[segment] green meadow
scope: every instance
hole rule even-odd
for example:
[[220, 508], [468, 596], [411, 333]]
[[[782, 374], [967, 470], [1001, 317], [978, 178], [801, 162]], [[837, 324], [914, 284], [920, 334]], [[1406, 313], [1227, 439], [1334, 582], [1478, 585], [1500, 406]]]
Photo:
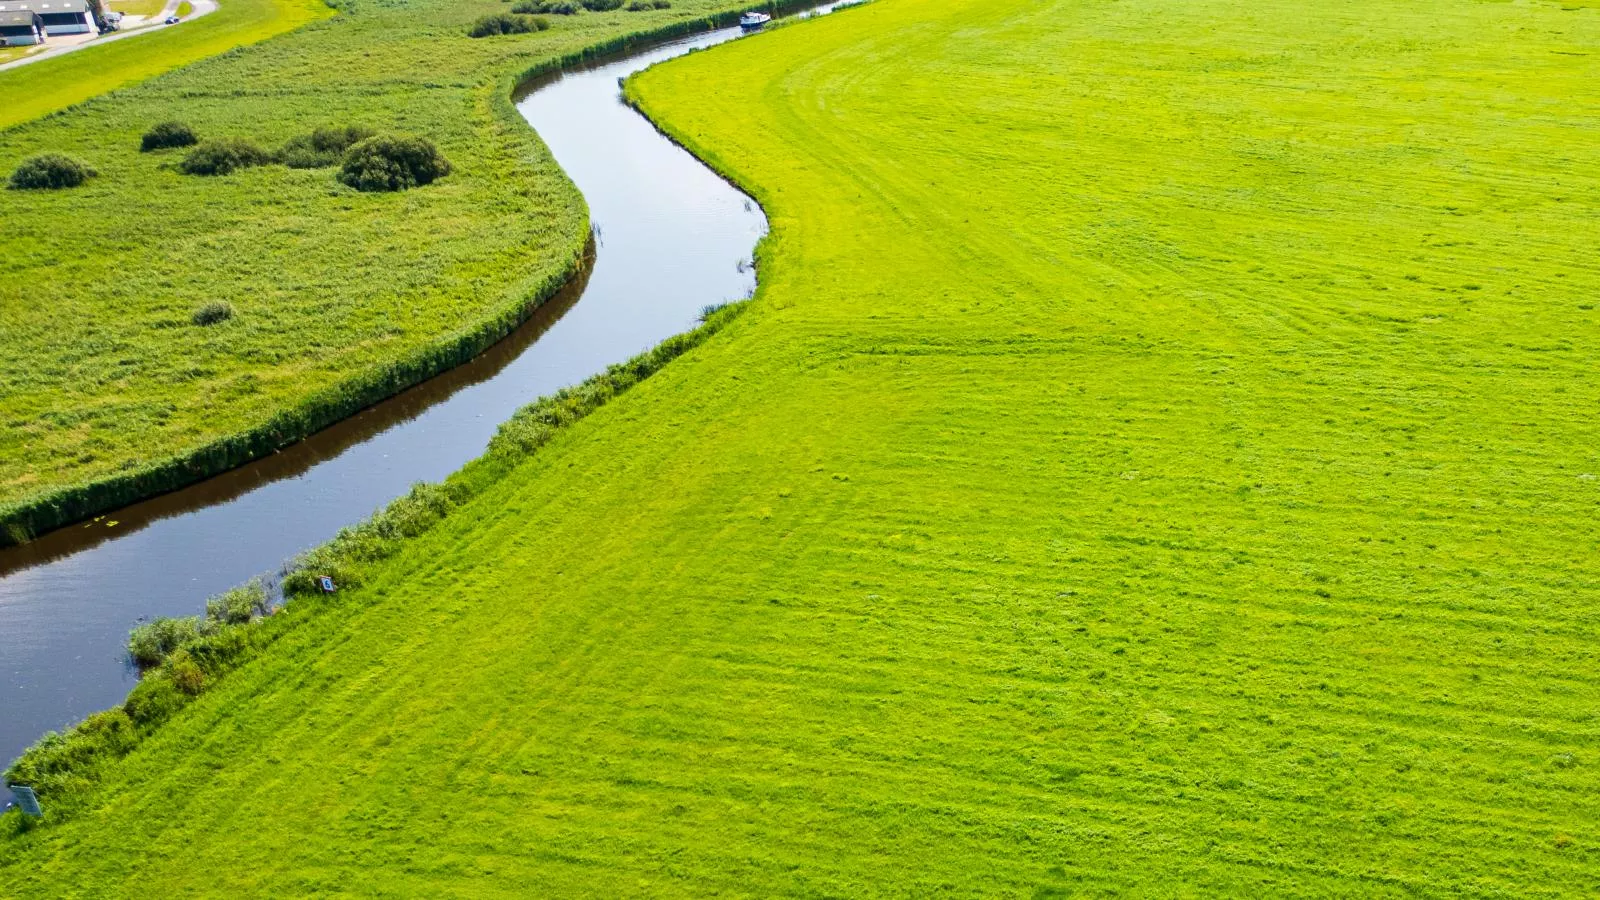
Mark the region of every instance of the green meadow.
[[[34, 153], [55, 152], [78, 158], [100, 174], [80, 188], [57, 191], [0, 190], [5, 263], [0, 278], [0, 544], [103, 511], [263, 455], [469, 357], [503, 334], [567, 277], [587, 238], [587, 212], [580, 196], [509, 102], [515, 76], [623, 35], [680, 25], [733, 7], [725, 0], [684, 0], [665, 10], [556, 16], [548, 32], [473, 40], [465, 32], [476, 17], [506, 8], [496, 0], [355, 1], [335, 16], [0, 132], [0, 179]], [[353, 125], [422, 135], [440, 146], [455, 172], [436, 184], [399, 194], [362, 194], [338, 184], [331, 170], [269, 166], [222, 177], [185, 176], [176, 168], [185, 150], [140, 153], [140, 137], [152, 124], [174, 119], [190, 123], [202, 138], [238, 138], [271, 150], [322, 125]], [[112, 52], [154, 47], [169, 34], [197, 33], [258, 0], [227, 0], [221, 12], [169, 31], [62, 58], [97, 66]], [[220, 325], [196, 326], [194, 312], [213, 302], [229, 303], [236, 316]], [[0, 90], [23, 90], [4, 77], [71, 76], [40, 64], [0, 75]]]
[[[1600, 13], [1555, 3], [1232, 0], [886, 0], [675, 60], [632, 80], [628, 92], [661, 126], [759, 197], [770, 218], [757, 297], [713, 337], [481, 483], [438, 521], [355, 563], [348, 592], [295, 602], [259, 627], [275, 639], [121, 758], [104, 764], [72, 817], [3, 829], [0, 881], [15, 896], [101, 895], [670, 896], [1075, 896], [1588, 897], [1600, 890], [1600, 586], [1593, 524], [1600, 502], [1595, 231], [1600, 171]], [[418, 114], [470, 170], [468, 120]], [[440, 203], [449, 181], [395, 202]]]
[[[322, 0], [222, 0], [215, 12], [180, 27], [161, 27], [149, 33], [90, 47], [0, 73], [0, 93], [8, 98], [0, 107], [0, 129], [21, 123], [230, 49], [264, 40], [333, 14], [334, 10]], [[156, 15], [164, 4], [159, 0], [149, 0], [135, 4], [112, 4], [112, 8], [133, 15]]]

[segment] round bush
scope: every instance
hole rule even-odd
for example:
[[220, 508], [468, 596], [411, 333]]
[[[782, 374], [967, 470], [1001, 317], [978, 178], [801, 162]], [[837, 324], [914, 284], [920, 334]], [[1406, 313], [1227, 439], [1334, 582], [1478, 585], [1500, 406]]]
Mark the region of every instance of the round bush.
[[365, 126], [355, 125], [317, 127], [311, 134], [294, 137], [286, 142], [278, 155], [279, 161], [291, 168], [317, 168], [335, 165], [350, 146], [376, 134], [375, 130]]
[[96, 174], [94, 170], [82, 162], [60, 154], [46, 153], [25, 159], [13, 172], [9, 180], [9, 188], [17, 190], [48, 189], [61, 189], [79, 186]]
[[180, 165], [180, 170], [189, 175], [212, 176], [226, 175], [241, 169], [268, 164], [272, 161], [271, 155], [250, 142], [238, 139], [214, 139], [200, 144], [186, 156]]
[[346, 152], [339, 178], [345, 184], [362, 191], [396, 191], [427, 184], [450, 173], [452, 167], [431, 142], [421, 137], [398, 135], [380, 135], [358, 142]]
[[174, 121], [166, 121], [158, 124], [149, 129], [141, 138], [141, 152], [147, 152], [162, 149], [191, 146], [198, 143], [198, 137], [191, 127], [185, 123]]
[[468, 32], [469, 37], [478, 38], [499, 35], [526, 33], [546, 30], [551, 26], [547, 20], [533, 16], [506, 13], [502, 12], [487, 15], [477, 20], [470, 28]]
[[623, 4], [623, 0], [580, 0], [583, 7], [591, 11], [598, 12], [609, 11], [619, 9]]
[[634, 0], [625, 7], [629, 11], [645, 11], [659, 9], [666, 9], [671, 7], [670, 0]]
[[197, 309], [192, 315], [192, 323], [198, 326], [208, 326], [229, 320], [234, 316], [234, 311], [229, 303], [222, 301], [211, 301]]

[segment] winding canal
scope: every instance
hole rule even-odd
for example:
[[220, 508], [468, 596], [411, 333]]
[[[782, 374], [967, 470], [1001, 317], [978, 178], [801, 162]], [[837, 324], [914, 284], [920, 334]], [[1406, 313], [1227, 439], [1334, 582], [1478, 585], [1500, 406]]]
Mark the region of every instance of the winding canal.
[[257, 576], [273, 577], [291, 557], [365, 517], [419, 481], [438, 481], [483, 451], [499, 423], [532, 399], [583, 379], [693, 326], [706, 304], [749, 296], [756, 283], [749, 259], [767, 224], [759, 208], [620, 102], [619, 79], [660, 61], [739, 36], [739, 28], [726, 28], [656, 45], [537, 80], [517, 106], [585, 196], [591, 211], [595, 240], [588, 268], [517, 331], [476, 359], [264, 459], [203, 482], [0, 552], [0, 761], [10, 761], [41, 735], [121, 702], [137, 679], [124, 651], [129, 630], [150, 617], [198, 614], [207, 597]]

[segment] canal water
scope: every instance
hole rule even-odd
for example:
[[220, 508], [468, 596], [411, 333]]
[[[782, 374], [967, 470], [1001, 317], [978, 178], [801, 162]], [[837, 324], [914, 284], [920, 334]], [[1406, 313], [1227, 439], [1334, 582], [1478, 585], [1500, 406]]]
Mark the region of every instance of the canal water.
[[0, 552], [0, 761], [10, 761], [42, 734], [122, 701], [137, 679], [124, 651], [129, 630], [150, 617], [198, 614], [207, 597], [257, 576], [273, 577], [290, 558], [372, 513], [418, 481], [439, 481], [483, 451], [499, 423], [533, 398], [573, 384], [692, 326], [705, 305], [749, 296], [756, 284], [749, 258], [767, 223], [758, 206], [672, 143], [620, 101], [619, 79], [661, 60], [737, 37], [740, 29], [728, 28], [665, 43], [538, 80], [517, 106], [588, 200], [593, 224], [593, 251], [586, 270], [517, 331], [475, 360], [269, 457], [196, 485]]

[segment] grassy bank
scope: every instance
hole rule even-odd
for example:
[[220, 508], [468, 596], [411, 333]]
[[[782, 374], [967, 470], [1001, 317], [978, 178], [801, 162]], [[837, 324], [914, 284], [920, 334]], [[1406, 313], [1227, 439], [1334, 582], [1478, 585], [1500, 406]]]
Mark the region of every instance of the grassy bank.
[[[164, 27], [146, 34], [93, 46], [0, 73], [0, 92], [8, 98], [0, 107], [0, 130], [24, 122], [239, 46], [252, 44], [334, 14], [332, 8], [321, 0], [223, 0], [216, 12], [178, 28]], [[130, 15], [155, 15], [163, 6], [159, 0], [132, 6], [111, 6]]]
[[1600, 885], [1594, 662], [1600, 626], [1592, 529], [1600, 482], [1591, 356], [1599, 275], [1588, 240], [1597, 197], [1595, 12], [1545, 5], [1356, 0], [1332, 10], [1285, 2], [889, 0], [682, 59], [639, 78], [633, 95], [677, 136], [759, 194], [772, 222], [756, 302], [717, 337], [548, 441], [536, 455], [362, 572], [363, 585], [229, 675], [108, 770], [81, 815], [0, 845], [0, 878], [19, 896], [84, 893], [608, 895], [1009, 895], [1592, 896]]
[[[514, 77], [628, 35], [687, 27], [730, 4], [691, 0], [660, 10], [556, 16], [554, 28], [536, 35], [471, 40], [466, 26], [500, 2], [350, 4], [338, 18], [179, 71], [0, 133], [0, 170], [39, 152], [66, 152], [100, 172], [86, 186], [64, 191], [0, 191], [7, 266], [0, 270], [0, 328], [7, 342], [0, 370], [0, 541], [33, 534], [183, 484], [266, 453], [474, 355], [503, 334], [567, 276], [587, 237], [584, 203], [508, 101]], [[257, 168], [214, 179], [183, 175], [176, 168], [184, 150], [140, 153], [140, 135], [168, 118], [187, 121], [204, 137], [242, 138], [271, 149], [322, 124], [352, 124], [420, 134], [439, 144], [455, 170], [441, 182], [401, 194], [361, 194], [340, 185], [328, 169]], [[215, 300], [230, 303], [235, 316], [219, 325], [196, 326], [194, 312]]]

